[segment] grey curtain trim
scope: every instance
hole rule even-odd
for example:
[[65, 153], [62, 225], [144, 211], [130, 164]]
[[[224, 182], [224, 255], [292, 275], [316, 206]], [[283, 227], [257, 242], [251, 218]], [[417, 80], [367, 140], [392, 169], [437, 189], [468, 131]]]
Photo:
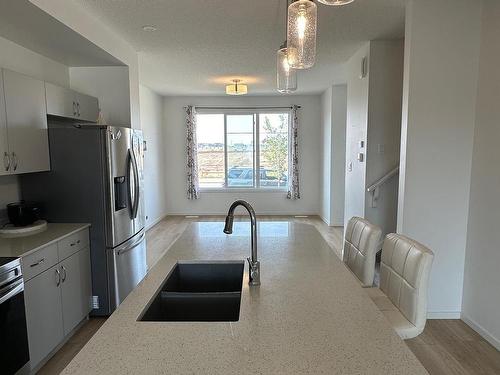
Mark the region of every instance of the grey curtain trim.
[[195, 200], [199, 198], [198, 164], [197, 155], [196, 121], [196, 117], [195, 108], [191, 105], [186, 107], [186, 123], [187, 145], [187, 161], [186, 165], [187, 169], [187, 198], [191, 200]]
[[298, 165], [299, 161], [298, 150], [298, 128], [299, 124], [297, 112], [300, 107], [296, 105], [292, 105], [292, 118], [291, 127], [292, 143], [290, 151], [291, 153], [290, 157], [291, 163], [289, 170], [289, 189], [287, 194], [287, 198], [292, 200], [296, 200], [300, 199], [299, 169]]

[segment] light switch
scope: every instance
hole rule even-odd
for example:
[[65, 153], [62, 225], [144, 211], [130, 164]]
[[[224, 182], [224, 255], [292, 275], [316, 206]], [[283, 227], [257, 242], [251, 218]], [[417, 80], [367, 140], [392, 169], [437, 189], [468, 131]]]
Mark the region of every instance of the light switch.
[[362, 153], [358, 153], [357, 159], [359, 162], [363, 162], [364, 160], [364, 154]]
[[359, 141], [359, 146], [360, 148], [364, 148], [364, 141], [362, 140]]

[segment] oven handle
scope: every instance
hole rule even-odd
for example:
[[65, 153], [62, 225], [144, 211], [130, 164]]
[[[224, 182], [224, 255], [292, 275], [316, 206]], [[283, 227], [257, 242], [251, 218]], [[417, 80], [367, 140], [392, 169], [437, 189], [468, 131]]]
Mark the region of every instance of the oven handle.
[[24, 291], [24, 284], [22, 279], [21, 279], [17, 281], [0, 290], [0, 304], [4, 303], [6, 301], [16, 295]]

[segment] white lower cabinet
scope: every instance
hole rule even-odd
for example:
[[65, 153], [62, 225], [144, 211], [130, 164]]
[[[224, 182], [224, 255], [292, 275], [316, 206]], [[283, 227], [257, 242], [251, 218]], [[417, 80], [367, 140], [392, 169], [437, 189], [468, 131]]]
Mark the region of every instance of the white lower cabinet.
[[[40, 364], [75, 328], [89, 313], [91, 309], [91, 276], [90, 253], [89, 244], [63, 259], [59, 259], [57, 263], [48, 269], [34, 276], [25, 283], [25, 300], [31, 369], [37, 369]], [[47, 251], [54, 251], [57, 257], [58, 247], [64, 247], [68, 239], [73, 240], [70, 236], [59, 242], [57, 247], [52, 245], [36, 252], [47, 258]], [[88, 230], [73, 235], [75, 242], [83, 236], [88, 238]], [[26, 257], [23, 261], [38, 259], [36, 254]], [[31, 267], [27, 262], [25, 267]]]
[[63, 329], [62, 303], [61, 298], [59, 269], [59, 265], [56, 265], [33, 278], [25, 283], [25, 301], [30, 357], [30, 361], [32, 368], [47, 356], [62, 340], [64, 336]]
[[63, 260], [60, 264], [61, 278], [62, 305], [64, 334], [66, 335], [72, 331], [78, 324], [89, 312], [90, 300], [92, 292], [91, 290], [90, 269], [90, 251], [88, 247]]

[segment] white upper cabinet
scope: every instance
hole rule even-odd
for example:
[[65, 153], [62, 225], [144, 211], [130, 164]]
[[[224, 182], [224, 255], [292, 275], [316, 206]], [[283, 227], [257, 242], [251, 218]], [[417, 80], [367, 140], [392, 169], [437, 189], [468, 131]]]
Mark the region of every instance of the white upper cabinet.
[[98, 115], [98, 102], [97, 98], [79, 93], [72, 90], [55, 85], [47, 82], [46, 87], [47, 114], [62, 117], [86, 121], [96, 122]]
[[9, 153], [7, 158], [10, 163], [10, 173], [14, 174], [45, 171], [50, 170], [50, 164], [45, 94], [45, 86], [44, 82], [27, 76], [4, 69], [3, 74], [7, 136]]
[[8, 147], [7, 130], [4, 95], [3, 86], [3, 75], [0, 69], [0, 157], [2, 161], [0, 171], [0, 175], [10, 174], [10, 155]]

